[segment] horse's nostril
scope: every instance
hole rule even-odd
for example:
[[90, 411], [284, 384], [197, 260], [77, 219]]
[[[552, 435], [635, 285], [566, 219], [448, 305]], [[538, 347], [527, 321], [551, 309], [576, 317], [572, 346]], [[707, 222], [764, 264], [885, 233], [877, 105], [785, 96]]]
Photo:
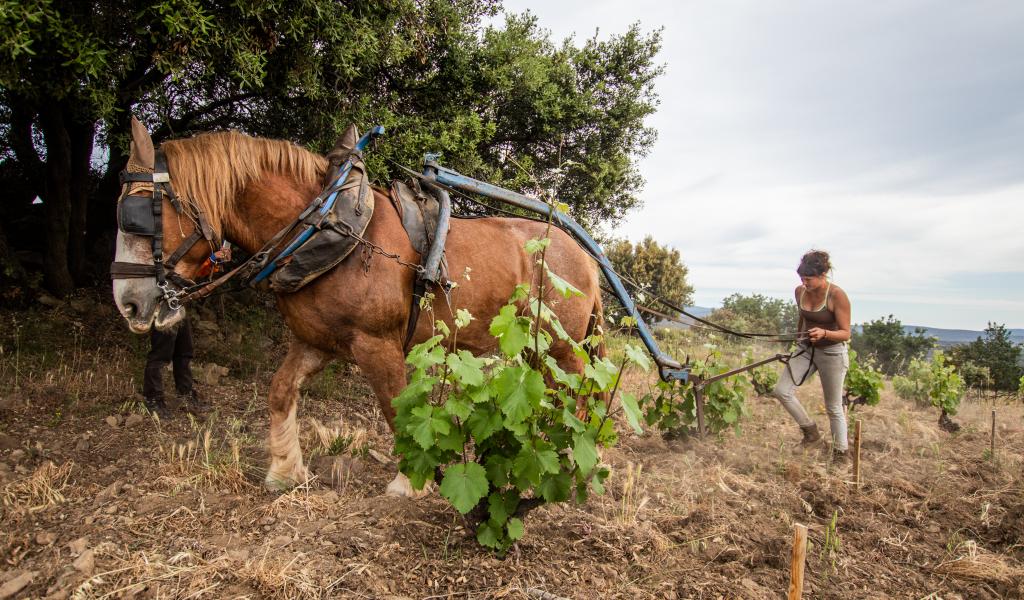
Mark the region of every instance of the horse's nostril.
[[130, 318], [136, 315], [138, 311], [136, 304], [129, 303], [124, 305], [124, 315], [126, 318]]

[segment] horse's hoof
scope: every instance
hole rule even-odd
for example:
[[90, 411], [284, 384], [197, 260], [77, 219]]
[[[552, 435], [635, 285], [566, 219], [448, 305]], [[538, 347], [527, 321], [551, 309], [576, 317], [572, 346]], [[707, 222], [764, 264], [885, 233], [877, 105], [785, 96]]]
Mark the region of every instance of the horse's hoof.
[[309, 472], [303, 467], [299, 472], [289, 475], [277, 474], [272, 471], [268, 471], [264, 481], [264, 485], [267, 490], [273, 492], [287, 492], [295, 487], [304, 483], [309, 480]]
[[385, 493], [386, 496], [417, 498], [423, 497], [429, 494], [431, 489], [431, 482], [428, 481], [421, 490], [415, 490], [412, 486], [408, 478], [403, 473], [398, 473], [395, 478], [387, 487]]

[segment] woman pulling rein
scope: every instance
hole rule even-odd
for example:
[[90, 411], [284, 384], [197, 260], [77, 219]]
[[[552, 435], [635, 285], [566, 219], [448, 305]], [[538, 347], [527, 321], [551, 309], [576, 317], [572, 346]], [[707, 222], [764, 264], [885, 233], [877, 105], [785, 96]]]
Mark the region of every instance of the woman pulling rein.
[[812, 421], [796, 397], [795, 388], [801, 385], [815, 372], [819, 373], [833, 440], [833, 459], [842, 462], [846, 460], [848, 446], [846, 417], [843, 405], [843, 387], [849, 361], [846, 343], [851, 337], [851, 305], [846, 293], [827, 279], [832, 268], [829, 253], [812, 249], [804, 255], [797, 270], [801, 283], [794, 291], [799, 311], [798, 331], [807, 333], [806, 339], [800, 341], [796, 352], [783, 370], [773, 394], [799, 425], [803, 433], [802, 443], [806, 445], [818, 442], [821, 438], [817, 425]]

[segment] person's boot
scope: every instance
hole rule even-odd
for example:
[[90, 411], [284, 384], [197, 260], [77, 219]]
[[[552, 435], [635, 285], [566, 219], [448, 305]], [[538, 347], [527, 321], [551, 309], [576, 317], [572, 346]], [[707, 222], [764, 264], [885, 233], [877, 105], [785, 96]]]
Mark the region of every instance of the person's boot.
[[144, 404], [148, 412], [157, 414], [161, 420], [167, 420], [170, 416], [170, 412], [166, 404], [164, 397], [159, 396], [144, 397]]
[[178, 392], [178, 398], [180, 403], [181, 409], [190, 412], [195, 412], [202, 408], [204, 402], [202, 397], [196, 389], [192, 388], [191, 390], [184, 392]]
[[812, 424], [807, 426], [801, 426], [803, 437], [801, 441], [801, 445], [810, 445], [819, 442], [821, 439], [821, 435], [816, 424]]
[[832, 461], [833, 465], [841, 466], [846, 465], [849, 461], [848, 450], [840, 450], [833, 448], [832, 451]]

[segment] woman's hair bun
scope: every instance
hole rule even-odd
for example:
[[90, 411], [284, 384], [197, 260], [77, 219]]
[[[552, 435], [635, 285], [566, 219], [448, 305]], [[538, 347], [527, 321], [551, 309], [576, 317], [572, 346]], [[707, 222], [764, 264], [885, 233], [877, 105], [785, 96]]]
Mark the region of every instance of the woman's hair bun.
[[804, 254], [797, 269], [798, 275], [807, 277], [823, 275], [831, 271], [832, 267], [829, 254], [825, 251], [813, 249]]

